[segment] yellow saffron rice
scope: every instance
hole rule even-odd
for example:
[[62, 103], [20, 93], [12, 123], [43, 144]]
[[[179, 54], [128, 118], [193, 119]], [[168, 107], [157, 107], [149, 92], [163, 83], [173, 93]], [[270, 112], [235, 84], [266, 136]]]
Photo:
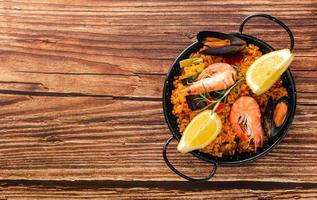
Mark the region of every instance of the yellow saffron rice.
[[[227, 97], [227, 101], [226, 102], [218, 113], [222, 122], [222, 131], [210, 144], [203, 149], [201, 151], [217, 157], [221, 157], [224, 155], [232, 155], [243, 152], [254, 151], [254, 143], [244, 142], [237, 140], [236, 134], [232, 128], [229, 119], [230, 110], [235, 100], [241, 96], [253, 96], [261, 108], [262, 115], [264, 111], [269, 98], [271, 95], [275, 101], [276, 100], [283, 96], [287, 96], [287, 90], [282, 85], [282, 81], [280, 80], [274, 84], [270, 90], [259, 96], [252, 93], [245, 81], [243, 81], [231, 91]], [[225, 59], [221, 56], [214, 56], [197, 53], [193, 53], [190, 57], [199, 57], [203, 58], [203, 63], [194, 64], [181, 68], [181, 74], [175, 78], [173, 83], [175, 88], [172, 93], [171, 100], [173, 106], [173, 113], [177, 118], [179, 129], [181, 134], [189, 123], [200, 111], [192, 111], [188, 106], [186, 99], [186, 94], [184, 88], [188, 87], [182, 84], [181, 80], [194, 75], [198, 72], [203, 71], [208, 66], [213, 63], [220, 62], [225, 62]], [[244, 76], [249, 66], [262, 54], [257, 46], [250, 44], [242, 50], [243, 60], [239, 63], [235, 64], [239, 69], [242, 75]]]

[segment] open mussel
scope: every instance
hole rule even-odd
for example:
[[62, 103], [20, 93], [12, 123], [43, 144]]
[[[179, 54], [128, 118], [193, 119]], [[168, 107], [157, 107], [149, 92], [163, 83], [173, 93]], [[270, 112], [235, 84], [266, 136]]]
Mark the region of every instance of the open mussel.
[[264, 130], [269, 138], [272, 137], [276, 136], [279, 131], [285, 123], [286, 122], [290, 112], [289, 104], [289, 100], [288, 97], [282, 97], [278, 100], [276, 101], [275, 102], [271, 96], [267, 104], [263, 117], [263, 126]]
[[231, 55], [236, 53], [240, 51], [246, 46], [246, 42], [243, 40], [231, 34], [219, 33], [221, 32], [201, 31], [203, 32], [199, 32], [197, 36], [197, 40], [202, 43], [206, 48], [205, 50], [201, 51], [201, 53], [211, 55]]
[[279, 100], [276, 105], [275, 108], [273, 116], [273, 120], [274, 124], [276, 127], [280, 127], [285, 123], [289, 110], [288, 102], [284, 99], [283, 98]]

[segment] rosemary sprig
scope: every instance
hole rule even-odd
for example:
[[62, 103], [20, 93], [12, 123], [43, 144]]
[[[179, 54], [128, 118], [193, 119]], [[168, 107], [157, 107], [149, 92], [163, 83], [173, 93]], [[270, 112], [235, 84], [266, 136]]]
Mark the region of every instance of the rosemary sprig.
[[240, 67], [236, 65], [233, 65], [233, 66], [235, 69], [238, 75], [240, 72]]
[[205, 86], [203, 81], [202, 84], [202, 85], [204, 89], [206, 97], [208, 97], [206, 98], [211, 100], [212, 98], [209, 93], [206, 87]]
[[211, 102], [214, 101], [202, 94], [199, 94], [199, 97], [195, 98], [195, 100], [202, 100], [207, 102]]
[[240, 79], [233, 85], [231, 87], [220, 92], [217, 93], [222, 94], [222, 96], [221, 96], [215, 100], [212, 100], [206, 97], [205, 95], [201, 94], [200, 95], [202, 100], [204, 100], [208, 102], [210, 102], [210, 104], [205, 107], [199, 110], [202, 111], [211, 108], [213, 105], [213, 109], [212, 112], [215, 112], [219, 106], [222, 101], [224, 100], [226, 103], [227, 99], [226, 98], [229, 93], [239, 84], [240, 84], [243, 79]]
[[227, 96], [232, 90], [234, 88], [244, 79], [241, 79], [239, 80], [233, 85], [228, 89], [227, 90], [224, 94], [223, 96], [218, 99], [217, 98], [217, 102], [212, 111], [212, 113], [216, 111], [221, 101], [226, 97], [227, 97]]
[[227, 91], [225, 90], [221, 90], [223, 91], [212, 91], [215, 93], [222, 95]]

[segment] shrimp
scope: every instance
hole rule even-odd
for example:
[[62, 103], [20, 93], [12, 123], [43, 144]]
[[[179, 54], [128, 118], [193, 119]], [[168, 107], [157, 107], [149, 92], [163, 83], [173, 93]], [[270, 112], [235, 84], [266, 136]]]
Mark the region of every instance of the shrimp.
[[236, 133], [239, 138], [243, 141], [249, 139], [249, 143], [252, 139], [255, 146], [255, 152], [257, 149], [257, 147], [263, 147], [263, 142], [264, 132], [262, 128], [261, 121], [261, 113], [260, 108], [258, 104], [255, 99], [249, 96], [243, 96], [235, 101], [231, 109], [230, 116], [230, 121], [233, 129]]
[[224, 63], [215, 63], [210, 65], [198, 76], [198, 77], [196, 82], [195, 82], [187, 88], [187, 91], [188, 95], [193, 95], [214, 91], [219, 90], [223, 90], [231, 86], [235, 83], [235, 80], [237, 75], [236, 71], [231, 65]]

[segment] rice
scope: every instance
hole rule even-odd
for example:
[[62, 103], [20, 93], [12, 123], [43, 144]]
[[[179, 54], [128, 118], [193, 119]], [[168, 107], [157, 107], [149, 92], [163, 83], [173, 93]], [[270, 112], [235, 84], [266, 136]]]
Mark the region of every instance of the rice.
[[[282, 81], [278, 80], [268, 91], [263, 94], [258, 96], [252, 93], [244, 80], [228, 94], [226, 102], [218, 113], [219, 116], [222, 122], [222, 130], [214, 140], [209, 145], [199, 151], [201, 151], [217, 157], [221, 157], [227, 155], [233, 155], [237, 153], [254, 151], [254, 144], [247, 141], [243, 142], [238, 140], [235, 133], [230, 124], [229, 117], [231, 107], [236, 100], [241, 96], [251, 96], [256, 100], [260, 107], [262, 114], [263, 114], [270, 95], [275, 100], [277, 100], [283, 96], [288, 96], [287, 91], [282, 85]], [[216, 56], [204, 55], [199, 53], [194, 53], [189, 57], [199, 57], [203, 58], [203, 63], [195, 64], [188, 66], [182, 68], [180, 76], [176, 76], [173, 83], [175, 88], [172, 93], [171, 100], [173, 107], [173, 114], [177, 117], [177, 121], [180, 133], [182, 134], [188, 124], [200, 111], [192, 111], [188, 106], [186, 99], [186, 94], [185, 90], [186, 86], [182, 84], [181, 80], [194, 75], [198, 72], [203, 71], [208, 66], [213, 63], [220, 62], [225, 62], [225, 58], [221, 56]], [[257, 46], [250, 44], [242, 50], [243, 60], [239, 64], [235, 64], [243, 75], [244, 76], [249, 66], [262, 54]]]

